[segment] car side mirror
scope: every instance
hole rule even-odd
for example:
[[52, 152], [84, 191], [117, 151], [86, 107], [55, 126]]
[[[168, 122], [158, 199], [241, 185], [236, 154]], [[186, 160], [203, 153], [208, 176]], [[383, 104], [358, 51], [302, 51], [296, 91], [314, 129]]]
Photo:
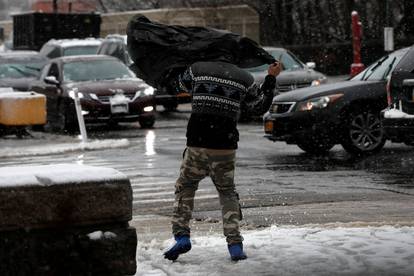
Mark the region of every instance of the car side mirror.
[[51, 85], [59, 85], [59, 81], [57, 80], [55, 76], [48, 76], [44, 78], [44, 82]]
[[306, 65], [308, 69], [315, 69], [316, 67], [316, 63], [314, 62], [307, 62]]

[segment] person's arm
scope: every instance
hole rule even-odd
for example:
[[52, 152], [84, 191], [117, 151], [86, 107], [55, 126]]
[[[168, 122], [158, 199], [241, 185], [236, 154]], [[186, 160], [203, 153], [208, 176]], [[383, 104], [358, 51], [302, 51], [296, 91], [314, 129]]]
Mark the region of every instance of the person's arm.
[[191, 69], [191, 67], [188, 67], [184, 72], [184, 73], [179, 75], [178, 78], [178, 89], [181, 90], [177, 92], [182, 92], [184, 91], [190, 93], [192, 92], [193, 76]]
[[242, 112], [246, 112], [248, 116], [257, 115], [261, 115], [265, 113], [270, 107], [274, 95], [273, 94], [276, 84], [276, 77], [282, 69], [282, 65], [277, 62], [270, 65], [268, 69], [268, 74], [265, 78], [265, 80], [260, 87], [256, 84], [253, 84], [248, 90], [246, 95], [242, 102]]

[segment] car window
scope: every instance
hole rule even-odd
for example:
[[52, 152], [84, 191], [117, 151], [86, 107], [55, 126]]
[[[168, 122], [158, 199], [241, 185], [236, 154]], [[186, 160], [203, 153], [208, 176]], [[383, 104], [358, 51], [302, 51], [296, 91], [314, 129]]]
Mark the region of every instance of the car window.
[[64, 64], [63, 70], [63, 74], [64, 82], [92, 81], [97, 80], [109, 80], [136, 77], [128, 68], [128, 67], [121, 62], [117, 60], [86, 60], [84, 61], [75, 61], [69, 62]]
[[56, 77], [57, 80], [59, 80], [59, 69], [56, 63], [52, 63], [51, 65], [48, 73], [47, 76], [52, 76]]
[[46, 45], [40, 50], [40, 54], [49, 58], [52, 59], [60, 56], [59, 47], [54, 46], [50, 45]]
[[[269, 51], [268, 51], [275, 59], [281, 61], [284, 67], [284, 70], [292, 71], [300, 69], [303, 69], [303, 63], [291, 53], [287, 51], [281, 50], [271, 50]], [[268, 65], [267, 64], [260, 66], [246, 69], [250, 72], [257, 72], [266, 71], [268, 67]]]
[[64, 56], [83, 55], [92, 55], [96, 54], [98, 47], [98, 45], [94, 46], [95, 45], [89, 45], [87, 46], [76, 46], [68, 47], [64, 49], [63, 54]]
[[383, 57], [372, 64], [367, 68], [350, 80], [354, 80], [375, 81], [384, 80], [388, 77], [395, 67], [399, 62], [406, 52], [399, 51]]
[[24, 61], [20, 62], [9, 62], [0, 64], [0, 78], [37, 78], [39, 75], [41, 70], [45, 63], [44, 61], [30, 61], [22, 62]]

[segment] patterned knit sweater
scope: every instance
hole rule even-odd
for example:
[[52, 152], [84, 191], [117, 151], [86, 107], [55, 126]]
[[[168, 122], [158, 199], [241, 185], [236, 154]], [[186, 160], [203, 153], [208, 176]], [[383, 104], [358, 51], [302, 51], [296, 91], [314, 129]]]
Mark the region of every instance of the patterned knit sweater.
[[192, 110], [187, 129], [187, 146], [215, 149], [237, 149], [237, 143], [239, 140], [239, 134], [237, 128], [237, 123], [241, 109], [252, 114], [256, 114], [260, 115], [269, 109], [273, 96], [273, 91], [275, 87], [275, 77], [268, 75], [260, 88], [256, 85], [252, 76], [246, 71], [232, 64], [224, 62], [197, 62], [188, 68], [183, 75], [179, 77], [180, 90], [184, 90], [190, 92], [192, 96]]

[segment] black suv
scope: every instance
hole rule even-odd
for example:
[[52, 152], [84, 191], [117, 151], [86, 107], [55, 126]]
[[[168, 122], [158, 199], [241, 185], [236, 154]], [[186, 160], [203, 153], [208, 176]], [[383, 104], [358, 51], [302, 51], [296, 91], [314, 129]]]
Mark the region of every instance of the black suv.
[[336, 144], [341, 144], [346, 151], [356, 154], [375, 152], [382, 148], [386, 140], [380, 118], [380, 113], [387, 105], [386, 86], [388, 77], [398, 63], [407, 52], [409, 48], [404, 48], [383, 57], [371, 65], [355, 77], [347, 81], [299, 89], [276, 96], [268, 113], [264, 115], [265, 132], [268, 139], [275, 141], [284, 141], [290, 144], [297, 144], [302, 150], [312, 153], [319, 153], [328, 151]]
[[414, 145], [414, 46], [412, 46], [405, 56], [397, 65], [391, 76], [387, 90], [389, 107], [382, 112], [382, 121], [386, 135], [393, 142], [403, 142], [408, 145]]

